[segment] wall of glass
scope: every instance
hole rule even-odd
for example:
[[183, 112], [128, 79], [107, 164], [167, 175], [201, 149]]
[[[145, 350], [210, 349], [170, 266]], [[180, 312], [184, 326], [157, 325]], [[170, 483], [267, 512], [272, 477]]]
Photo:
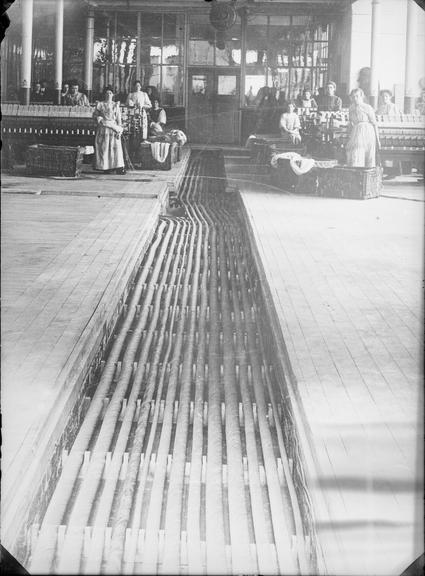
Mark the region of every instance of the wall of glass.
[[[141, 13], [139, 17], [136, 13], [116, 13], [103, 15], [96, 14], [95, 25], [93, 88], [96, 95], [100, 94], [105, 85], [112, 85], [119, 98], [123, 100], [132, 89], [135, 81], [139, 79], [144, 87], [151, 86], [158, 92], [164, 105], [177, 106], [183, 104], [183, 78], [184, 14]], [[139, 29], [138, 18], [141, 24]]]
[[232, 28], [224, 32], [217, 31], [210, 25], [208, 15], [191, 15], [189, 21], [190, 30], [189, 35], [189, 48], [188, 61], [189, 65], [200, 66], [229, 66], [236, 67], [241, 65], [241, 21], [239, 15]]
[[245, 105], [253, 105], [257, 103], [257, 96], [261, 87], [279, 84], [280, 88], [285, 94], [287, 99], [294, 99], [306, 88], [312, 89], [315, 94], [323, 87], [327, 79], [328, 69], [328, 24], [318, 22], [314, 17], [304, 16], [277, 16], [256, 15], [248, 17], [247, 27], [246, 46]]

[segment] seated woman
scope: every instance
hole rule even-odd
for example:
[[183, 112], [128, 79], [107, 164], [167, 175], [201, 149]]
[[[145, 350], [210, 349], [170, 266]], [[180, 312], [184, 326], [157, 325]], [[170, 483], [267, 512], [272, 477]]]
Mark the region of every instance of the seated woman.
[[380, 147], [378, 129], [375, 114], [373, 108], [364, 102], [364, 93], [362, 89], [356, 87], [350, 94], [350, 98], [352, 103], [349, 108], [349, 120], [350, 130], [349, 139], [346, 146], [347, 160], [348, 166], [355, 167], [375, 167], [376, 163], [376, 147]]
[[166, 114], [165, 110], [160, 107], [160, 103], [159, 99], [155, 98], [153, 100], [153, 106], [150, 112], [150, 131], [153, 135], [162, 134], [167, 121]]
[[140, 109], [144, 108], [145, 109], [150, 109], [152, 106], [151, 101], [147, 93], [142, 90], [142, 85], [140, 81], [136, 80], [134, 84], [134, 91], [128, 94], [126, 102], [126, 106], [133, 106]]
[[304, 89], [304, 90], [302, 94], [303, 95], [298, 98], [297, 103], [298, 107], [302, 108], [311, 109], [315, 109], [319, 108], [309, 89]]
[[280, 119], [280, 124], [279, 124], [282, 136], [287, 137], [293, 144], [297, 144], [301, 142], [301, 136], [299, 131], [301, 127], [300, 121], [298, 116], [295, 112], [295, 103], [291, 101], [287, 106], [287, 112], [283, 113]]
[[400, 114], [400, 113], [397, 107], [391, 100], [392, 95], [390, 90], [381, 90], [379, 94], [379, 105], [377, 110], [377, 114], [382, 115], [394, 116]]
[[113, 102], [113, 91], [112, 87], [106, 86], [103, 92], [103, 100], [97, 103], [93, 115], [97, 123], [95, 142], [95, 169], [102, 170], [106, 173], [110, 173], [114, 170], [118, 173], [123, 174], [125, 173], [123, 152], [121, 140], [121, 135], [123, 130], [121, 124], [121, 114], [119, 102]]

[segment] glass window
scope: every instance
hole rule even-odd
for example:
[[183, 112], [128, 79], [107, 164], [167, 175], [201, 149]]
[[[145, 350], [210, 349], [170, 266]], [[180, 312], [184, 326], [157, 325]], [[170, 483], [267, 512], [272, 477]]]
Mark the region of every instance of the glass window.
[[183, 38], [184, 34], [184, 14], [164, 14], [163, 23], [163, 33], [164, 37], [175, 39], [179, 38]]
[[278, 84], [280, 90], [284, 93], [287, 99], [290, 91], [290, 74], [288, 68], [275, 68], [268, 70], [267, 82], [268, 86], [272, 87], [276, 84]]
[[217, 91], [218, 95], [237, 95], [237, 79], [235, 75], [218, 75], [218, 82]]
[[207, 15], [192, 15], [190, 18], [190, 40], [206, 40], [214, 43], [215, 36], [215, 32], [213, 28], [210, 23]]
[[167, 65], [174, 64], [180, 64], [182, 60], [182, 52], [180, 44], [177, 43], [176, 40], [169, 39], [163, 39], [162, 56], [162, 63]]
[[144, 87], [148, 86], [152, 86], [160, 92], [161, 80], [161, 67], [157, 65], [143, 65], [143, 75], [142, 82]]
[[219, 66], [231, 66], [240, 65], [241, 59], [241, 47], [239, 39], [235, 38], [235, 40], [224, 40], [223, 42], [224, 46], [217, 42], [216, 47], [216, 60], [215, 64]]
[[166, 106], [177, 106], [183, 104], [183, 72], [181, 67], [177, 66], [162, 66], [162, 87], [161, 96], [162, 104]]
[[143, 11], [141, 18], [141, 24], [142, 38], [152, 38], [161, 39], [162, 35], [162, 15], [160, 14], [144, 13]]
[[[137, 15], [132, 13], [125, 13], [117, 12], [117, 34], [121, 36], [127, 36], [136, 37], [137, 33]], [[113, 28], [115, 25], [113, 23]]]
[[258, 64], [265, 63], [268, 44], [267, 39], [267, 17], [258, 17], [250, 19], [247, 28], [246, 53], [246, 64]]
[[266, 75], [265, 71], [257, 73], [250, 73], [245, 76], [245, 104], [249, 106], [255, 105], [258, 103], [257, 98], [259, 90], [266, 85]]
[[290, 72], [290, 82], [289, 99], [296, 99], [302, 92], [306, 88], [311, 88], [311, 68], [292, 68]]
[[108, 44], [106, 38], [95, 38], [94, 43], [93, 60], [95, 64], [103, 65], [107, 62], [108, 56]]
[[189, 45], [189, 50], [190, 64], [209, 65], [213, 65], [214, 61], [214, 48], [213, 44], [205, 40], [190, 40]]
[[191, 88], [192, 94], [206, 94], [207, 88], [207, 83], [208, 83], [206, 75], [192, 75], [192, 84]]
[[122, 37], [117, 40], [117, 58], [118, 64], [123, 65], [135, 65], [136, 61], [136, 39], [134, 38]]

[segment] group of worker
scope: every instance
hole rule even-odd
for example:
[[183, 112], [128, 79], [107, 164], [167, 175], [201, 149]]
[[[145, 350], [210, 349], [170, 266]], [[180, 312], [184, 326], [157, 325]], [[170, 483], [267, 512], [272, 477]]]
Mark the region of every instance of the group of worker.
[[[301, 124], [300, 119], [296, 112], [296, 108], [311, 109], [328, 112], [337, 113], [342, 110], [342, 99], [336, 95], [336, 85], [333, 81], [329, 81], [326, 86], [326, 93], [317, 103], [309, 89], [304, 90], [296, 101], [285, 101], [284, 93], [280, 91], [278, 85], [264, 90], [258, 105], [259, 111], [257, 126], [257, 132], [270, 127], [270, 121], [274, 122], [276, 127], [276, 110], [280, 116], [278, 124], [282, 137], [296, 145], [301, 143]], [[346, 161], [348, 166], [373, 168], [376, 164], [376, 154], [380, 147], [379, 134], [375, 111], [368, 103], [362, 88], [356, 88], [350, 92], [350, 106], [348, 110], [349, 124], [348, 128], [349, 136], [346, 148]], [[380, 115], [394, 116], [400, 113], [398, 109], [391, 99], [392, 95], [389, 90], [382, 90], [380, 94], [379, 103], [376, 113]], [[286, 111], [281, 113], [282, 108]]]

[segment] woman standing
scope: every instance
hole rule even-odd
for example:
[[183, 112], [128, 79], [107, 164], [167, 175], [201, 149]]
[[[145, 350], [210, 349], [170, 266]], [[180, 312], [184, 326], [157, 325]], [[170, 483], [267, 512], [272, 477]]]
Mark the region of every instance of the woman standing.
[[315, 109], [319, 108], [309, 89], [304, 89], [302, 95], [298, 98], [297, 103], [298, 107], [306, 109]]
[[121, 124], [121, 115], [119, 102], [113, 102], [113, 91], [112, 87], [108, 86], [103, 90], [103, 101], [97, 102], [93, 116], [97, 122], [97, 126], [95, 140], [95, 168], [108, 173], [115, 169], [117, 173], [125, 174], [123, 152], [121, 140], [121, 135], [123, 130]]
[[129, 93], [126, 101], [126, 106], [133, 106], [140, 109], [144, 108], [145, 109], [150, 109], [152, 106], [151, 101], [147, 93], [142, 90], [142, 85], [140, 81], [136, 80], [134, 84], [134, 92]]
[[372, 107], [364, 102], [364, 94], [362, 89], [356, 87], [350, 94], [351, 104], [349, 110], [350, 133], [348, 142], [346, 148], [348, 166], [357, 167], [365, 167], [369, 168], [376, 166], [376, 147], [380, 147], [378, 128], [374, 111]]
[[395, 116], [400, 114], [400, 113], [396, 105], [391, 101], [392, 95], [390, 91], [386, 89], [380, 91], [379, 96], [379, 105], [377, 110], [377, 114], [382, 115]]

